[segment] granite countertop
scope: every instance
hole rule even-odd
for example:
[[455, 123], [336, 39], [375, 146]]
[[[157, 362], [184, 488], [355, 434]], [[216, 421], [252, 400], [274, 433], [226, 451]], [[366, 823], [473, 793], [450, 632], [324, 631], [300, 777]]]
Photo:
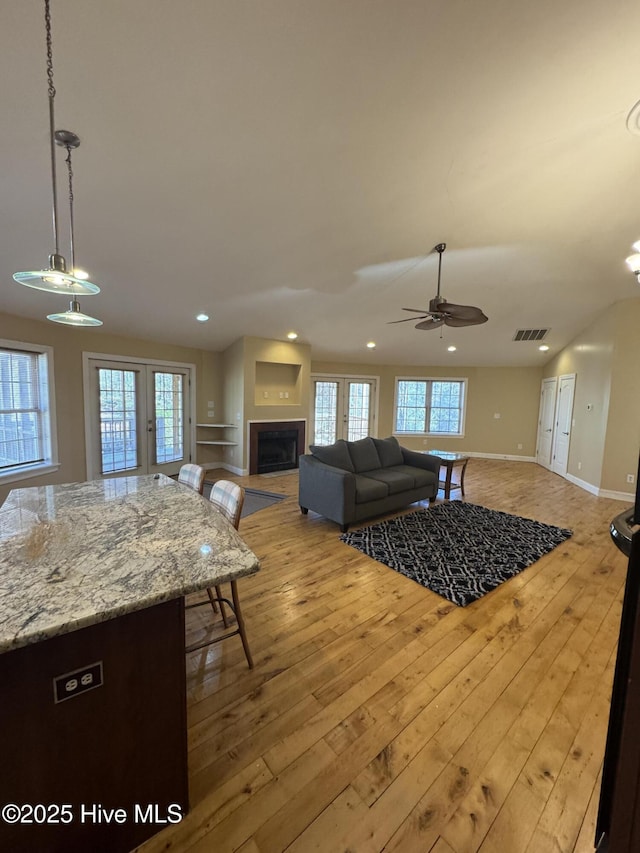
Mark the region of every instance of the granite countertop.
[[150, 475], [13, 490], [0, 510], [0, 653], [56, 636], [257, 572], [259, 561], [234, 529], [207, 499], [162, 474], [156, 479]]

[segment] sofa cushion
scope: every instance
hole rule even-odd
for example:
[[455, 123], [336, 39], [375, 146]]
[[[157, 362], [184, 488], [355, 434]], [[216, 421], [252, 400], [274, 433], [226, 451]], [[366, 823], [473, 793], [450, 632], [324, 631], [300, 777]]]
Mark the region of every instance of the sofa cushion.
[[367, 477], [377, 480], [384, 483], [388, 486], [389, 494], [397, 494], [401, 492], [413, 490], [415, 481], [412, 473], [408, 473], [394, 468], [381, 468], [375, 471], [367, 472]]
[[355, 469], [350, 455], [347, 442], [341, 439], [334, 444], [325, 446], [311, 445], [309, 449], [312, 455], [325, 464], [332, 466], [354, 473]]
[[382, 467], [388, 467], [394, 465], [401, 465], [404, 461], [401, 448], [397, 440], [394, 436], [383, 439], [372, 439], [377, 450]]
[[381, 462], [375, 445], [371, 437], [367, 437], [357, 441], [347, 442], [350, 456], [353, 462], [354, 469], [356, 473], [365, 472], [381, 468]]
[[355, 474], [355, 504], [361, 504], [383, 499], [387, 497], [389, 493], [387, 484], [368, 476]]
[[420, 488], [437, 483], [437, 476], [427, 469], [419, 468], [409, 465], [398, 465], [386, 470], [396, 471], [411, 476], [413, 479], [415, 488]]

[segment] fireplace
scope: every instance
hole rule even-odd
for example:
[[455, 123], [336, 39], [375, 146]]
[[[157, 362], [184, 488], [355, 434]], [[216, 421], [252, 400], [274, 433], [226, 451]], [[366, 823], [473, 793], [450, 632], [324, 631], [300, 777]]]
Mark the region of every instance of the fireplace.
[[305, 438], [305, 426], [304, 421], [291, 421], [287, 422], [254, 422], [249, 424], [249, 474], [257, 474], [294, 469], [298, 469], [298, 458], [304, 450]]

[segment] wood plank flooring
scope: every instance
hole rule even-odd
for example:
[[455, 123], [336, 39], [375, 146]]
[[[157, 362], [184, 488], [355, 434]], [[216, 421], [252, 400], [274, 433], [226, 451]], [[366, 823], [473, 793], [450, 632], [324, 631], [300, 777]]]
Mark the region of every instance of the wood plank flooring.
[[[239, 531], [261, 560], [262, 571], [238, 585], [256, 669], [248, 670], [239, 636], [187, 656], [191, 813], [178, 825], [164, 830], [139, 849], [145, 853], [180, 851], [227, 853], [380, 853], [591, 853], [627, 560], [609, 540], [608, 523], [625, 504], [595, 497], [532, 463], [471, 459], [466, 472], [466, 501], [573, 529], [574, 537], [467, 609], [456, 606], [340, 542], [338, 526], [314, 514], [302, 517], [297, 506], [297, 475], [234, 478], [245, 485], [288, 495], [286, 500], [242, 520]], [[207, 607], [187, 611], [188, 641], [202, 637], [211, 621]], [[229, 477], [220, 469], [208, 478]]]

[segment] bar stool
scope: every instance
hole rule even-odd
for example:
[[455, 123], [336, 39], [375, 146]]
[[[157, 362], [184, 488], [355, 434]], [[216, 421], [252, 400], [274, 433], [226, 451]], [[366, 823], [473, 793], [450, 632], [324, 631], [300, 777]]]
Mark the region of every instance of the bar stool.
[[[253, 668], [253, 662], [246, 634], [237, 587], [237, 581], [233, 580], [231, 584], [232, 601], [222, 595], [221, 587], [216, 585], [214, 594], [211, 588], [207, 589], [210, 602], [199, 602], [191, 606], [197, 606], [210, 603], [214, 612], [216, 612], [216, 601], [219, 605], [225, 629], [229, 627], [224, 608], [225, 604], [229, 606], [236, 618], [237, 624], [237, 629], [205, 642], [192, 644], [186, 648], [186, 652], [190, 652], [239, 634], [243, 645], [249, 668]], [[239, 527], [240, 517], [245, 497], [244, 488], [237, 484], [226, 480], [219, 480], [213, 485], [209, 499], [237, 530]]]
[[187, 463], [181, 466], [178, 476], [178, 482], [193, 489], [202, 495], [204, 486], [205, 472], [204, 468], [196, 464], [191, 463]]

